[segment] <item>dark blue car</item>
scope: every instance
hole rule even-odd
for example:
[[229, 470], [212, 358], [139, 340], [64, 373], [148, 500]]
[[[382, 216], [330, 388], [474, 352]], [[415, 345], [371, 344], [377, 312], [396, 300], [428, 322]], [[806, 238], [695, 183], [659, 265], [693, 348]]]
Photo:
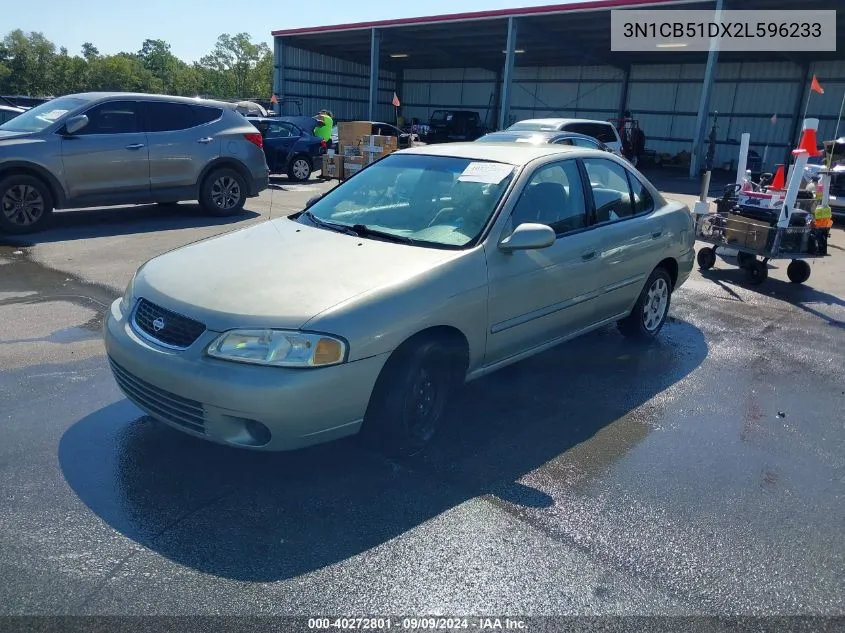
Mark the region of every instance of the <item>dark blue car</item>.
[[309, 179], [313, 171], [321, 169], [322, 155], [326, 153], [326, 142], [312, 134], [316, 123], [313, 118], [305, 116], [283, 116], [281, 117], [246, 117], [260, 132], [264, 139], [263, 147], [269, 169], [271, 174], [287, 174], [290, 179], [297, 182], [302, 182]]

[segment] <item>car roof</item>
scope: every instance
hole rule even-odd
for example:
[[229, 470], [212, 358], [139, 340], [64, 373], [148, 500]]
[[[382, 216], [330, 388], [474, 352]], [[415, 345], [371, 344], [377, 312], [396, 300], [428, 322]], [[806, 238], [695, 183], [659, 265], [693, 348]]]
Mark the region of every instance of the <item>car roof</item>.
[[455, 142], [412, 147], [408, 149], [400, 150], [397, 154], [405, 154], [439, 156], [474, 160], [499, 162], [519, 166], [523, 166], [537, 159], [549, 156], [571, 154], [596, 156], [599, 150], [554, 144], [540, 145], [521, 144], [504, 142], [499, 143]]
[[595, 143], [602, 143], [593, 137], [580, 133], [563, 130], [504, 130], [500, 131], [487, 133], [483, 138], [493, 136], [506, 136], [516, 138], [524, 138], [535, 137], [544, 138], [547, 140], [551, 140], [563, 138], [579, 138], [589, 140]]
[[175, 102], [191, 105], [208, 105], [225, 108], [235, 111], [236, 104], [227, 102], [195, 97], [189, 97], [175, 96], [160, 94], [134, 93], [132, 92], [87, 92], [64, 95], [64, 98], [70, 98], [79, 99], [91, 102], [100, 100], [120, 98]]
[[539, 118], [537, 119], [526, 119], [515, 122], [515, 124], [524, 123], [532, 123], [553, 126], [551, 125], [558, 126], [573, 123], [588, 123], [595, 124], [612, 125], [610, 122], [606, 121], [590, 119], [570, 118]]

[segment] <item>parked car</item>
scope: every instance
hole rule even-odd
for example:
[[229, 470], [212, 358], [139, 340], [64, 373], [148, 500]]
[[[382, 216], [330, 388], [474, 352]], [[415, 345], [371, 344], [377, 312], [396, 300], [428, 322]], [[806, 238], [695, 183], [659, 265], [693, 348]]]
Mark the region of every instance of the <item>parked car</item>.
[[605, 121], [581, 119], [551, 118], [547, 119], [532, 119], [520, 121], [507, 128], [508, 131], [565, 131], [577, 133], [592, 137], [606, 145], [618, 156], [622, 156], [622, 141], [616, 128], [609, 122]]
[[246, 118], [261, 132], [264, 140], [264, 151], [270, 172], [274, 174], [284, 173], [292, 180], [298, 182], [308, 181], [313, 171], [321, 169], [321, 156], [326, 153], [327, 147], [326, 142], [313, 134], [314, 120], [309, 117], [250, 117]]
[[473, 141], [484, 135], [487, 131], [482, 123], [479, 113], [475, 111], [463, 110], [435, 110], [430, 117], [428, 134], [423, 140], [427, 143]]
[[29, 233], [44, 227], [54, 209], [148, 203], [172, 203], [185, 200], [198, 200], [205, 211], [216, 216], [240, 214], [248, 197], [256, 196], [268, 186], [268, 169], [262, 148], [263, 136], [228, 104], [188, 98], [128, 93], [86, 93], [64, 96], [35, 107], [0, 125], [0, 232]]
[[830, 160], [831, 169], [830, 180], [829, 202], [831, 210], [832, 216], [840, 220], [845, 219], [845, 137], [841, 137], [835, 140], [827, 141], [824, 144], [824, 150]]
[[694, 219], [687, 206], [664, 198], [631, 164], [610, 153], [562, 145], [458, 143], [400, 150], [367, 167], [308, 204], [303, 211], [179, 248], [144, 263], [108, 313], [104, 339], [114, 377], [126, 396], [150, 416], [200, 438], [251, 449], [289, 450], [362, 432], [393, 453], [404, 454], [421, 449], [430, 440], [459, 385], [615, 321], [624, 335], [645, 339], [657, 336], [667, 317], [672, 293], [687, 279], [693, 267]]
[[0, 125], [7, 122], [16, 117], [20, 114], [24, 113], [26, 109], [18, 107], [0, 105]]
[[559, 132], [527, 131], [503, 131], [488, 133], [480, 138], [475, 142], [512, 142], [536, 144], [560, 144], [595, 149], [608, 152], [613, 152], [609, 147], [592, 137], [573, 132]]

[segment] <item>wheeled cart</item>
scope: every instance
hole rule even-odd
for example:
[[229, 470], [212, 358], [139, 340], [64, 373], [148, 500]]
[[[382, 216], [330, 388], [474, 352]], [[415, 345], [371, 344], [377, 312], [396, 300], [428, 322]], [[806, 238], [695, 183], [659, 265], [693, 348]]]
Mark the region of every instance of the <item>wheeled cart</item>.
[[807, 260], [825, 257], [827, 233], [824, 229], [816, 229], [810, 226], [777, 227], [761, 221], [730, 213], [717, 213], [702, 216], [697, 222], [696, 240], [712, 245], [700, 249], [697, 254], [697, 263], [702, 270], [707, 270], [715, 266], [718, 248], [737, 251], [738, 266], [744, 270], [749, 283], [756, 285], [762, 284], [768, 277], [768, 261], [790, 259], [787, 269], [787, 276], [791, 282], [799, 284], [806, 282], [811, 274], [811, 268]]

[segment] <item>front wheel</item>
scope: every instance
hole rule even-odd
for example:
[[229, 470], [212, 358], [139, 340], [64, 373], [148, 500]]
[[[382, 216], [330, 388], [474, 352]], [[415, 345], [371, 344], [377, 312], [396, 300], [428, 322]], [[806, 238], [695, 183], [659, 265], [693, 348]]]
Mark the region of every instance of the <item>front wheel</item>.
[[200, 193], [200, 203], [203, 209], [209, 214], [222, 217], [237, 215], [242, 211], [246, 200], [246, 187], [244, 179], [237, 171], [227, 168], [221, 168], [214, 171], [206, 177], [202, 185]]
[[811, 267], [806, 261], [800, 260], [792, 260], [787, 269], [787, 276], [792, 283], [801, 284], [805, 282], [809, 279], [811, 272]]
[[757, 260], [755, 257], [754, 261], [747, 264], [744, 269], [748, 283], [752, 285], [760, 285], [768, 278], [768, 267], [765, 261]]
[[310, 178], [312, 170], [310, 162], [305, 156], [297, 156], [292, 161], [288, 170], [288, 178], [296, 182], [302, 182], [306, 181]]
[[708, 270], [714, 266], [716, 262], [716, 253], [714, 249], [709, 247], [705, 247], [698, 251], [697, 256], [697, 262], [701, 270]]
[[672, 284], [670, 276], [664, 268], [658, 267], [653, 272], [646, 283], [630, 315], [618, 323], [620, 332], [627, 337], [646, 340], [655, 337], [662, 328], [668, 315], [671, 300]]
[[53, 209], [53, 203], [49, 190], [42, 181], [34, 177], [26, 175], [14, 175], [0, 180], [0, 231], [15, 235], [31, 233], [42, 230], [49, 220]]
[[428, 445], [433, 438], [457, 383], [457, 364], [453, 355], [443, 346], [435, 341], [425, 341], [407, 350], [400, 350], [386, 364], [377, 382], [365, 418], [362, 433], [370, 443], [389, 455], [403, 457], [416, 454]]

